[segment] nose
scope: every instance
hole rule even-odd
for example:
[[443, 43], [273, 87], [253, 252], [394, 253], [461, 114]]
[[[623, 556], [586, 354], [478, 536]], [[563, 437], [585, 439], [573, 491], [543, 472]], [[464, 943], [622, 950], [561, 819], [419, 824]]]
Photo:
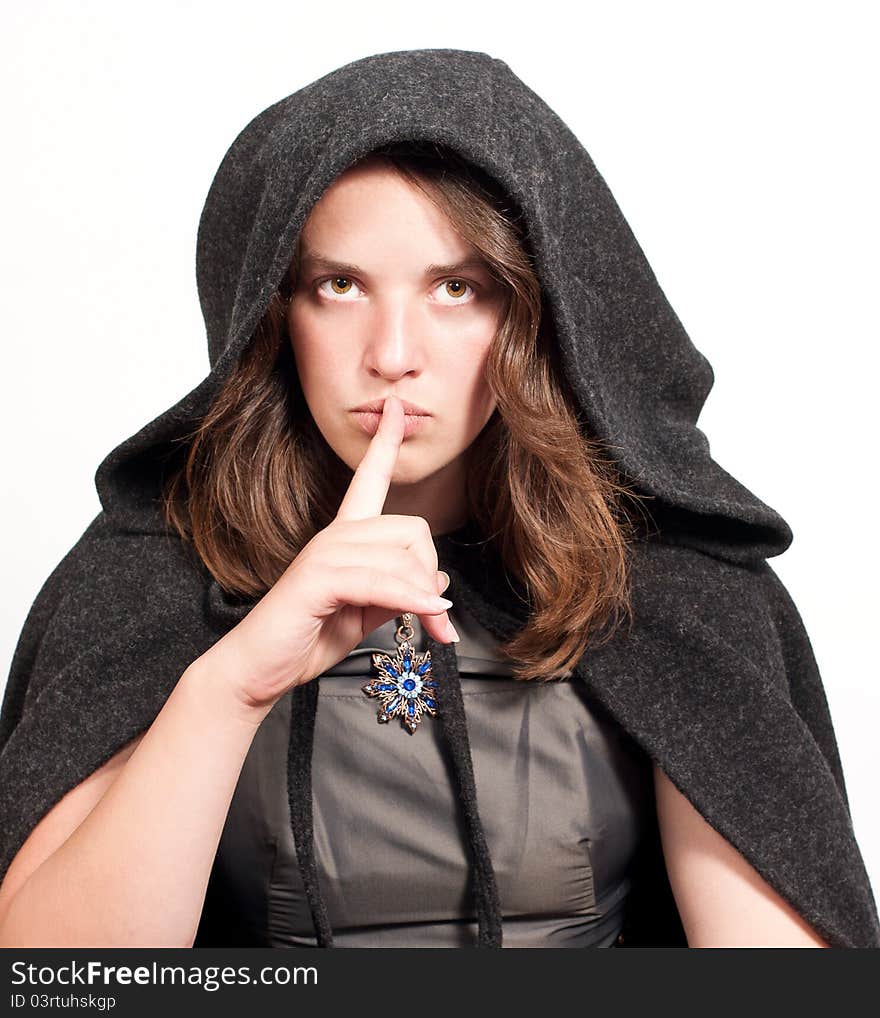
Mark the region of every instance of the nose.
[[419, 315], [411, 300], [402, 294], [386, 294], [374, 303], [368, 320], [365, 324], [364, 351], [364, 365], [367, 371], [392, 380], [413, 372], [417, 373], [422, 369], [424, 351], [423, 346], [424, 331], [428, 326], [427, 322]]

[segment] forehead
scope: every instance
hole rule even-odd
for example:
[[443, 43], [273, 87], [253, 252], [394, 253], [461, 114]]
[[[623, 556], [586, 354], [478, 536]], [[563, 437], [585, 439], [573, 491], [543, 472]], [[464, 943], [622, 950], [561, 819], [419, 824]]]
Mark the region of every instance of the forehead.
[[315, 205], [301, 233], [299, 247], [301, 264], [340, 262], [371, 264], [379, 267], [397, 262], [441, 263], [445, 264], [467, 260], [486, 264], [477, 249], [460, 235], [448, 216], [419, 187], [383, 163], [353, 166], [334, 180]]
[[302, 232], [307, 236], [316, 232], [341, 231], [347, 227], [393, 227], [397, 221], [404, 219], [410, 227], [433, 230], [442, 234], [455, 232], [452, 224], [446, 215], [422, 189], [389, 166], [380, 163], [354, 166], [340, 174], [327, 188], [313, 207]]

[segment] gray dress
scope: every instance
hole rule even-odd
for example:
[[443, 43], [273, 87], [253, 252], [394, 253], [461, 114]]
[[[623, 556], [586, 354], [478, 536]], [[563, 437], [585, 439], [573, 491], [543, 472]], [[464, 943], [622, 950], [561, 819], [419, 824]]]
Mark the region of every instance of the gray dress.
[[[504, 946], [553, 947], [613, 946], [622, 926], [632, 860], [645, 829], [646, 811], [653, 802], [647, 760], [618, 725], [593, 704], [579, 678], [544, 683], [515, 681], [495, 650], [494, 638], [456, 605], [449, 614], [462, 640], [455, 645], [470, 740], [480, 812], [493, 863], [502, 907]], [[469, 887], [466, 846], [438, 718], [427, 716], [412, 736], [396, 720], [378, 724], [379, 700], [367, 697], [360, 687], [373, 676], [372, 652], [396, 652], [394, 619], [366, 637], [348, 656], [321, 677], [312, 762], [315, 848], [319, 879], [337, 946], [473, 946], [477, 929]], [[242, 769], [218, 849], [197, 946], [227, 943], [279, 947], [315, 946], [316, 940], [295, 854], [287, 792], [287, 759], [291, 704], [290, 694], [281, 698], [259, 728]], [[414, 647], [422, 650], [422, 629], [414, 616]]]

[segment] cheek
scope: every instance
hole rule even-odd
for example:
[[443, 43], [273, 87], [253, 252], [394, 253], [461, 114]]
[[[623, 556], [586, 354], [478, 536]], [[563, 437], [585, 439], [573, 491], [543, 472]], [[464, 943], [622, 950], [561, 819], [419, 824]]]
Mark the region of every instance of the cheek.
[[479, 334], [468, 336], [458, 336], [456, 345], [450, 347], [450, 353], [446, 360], [447, 372], [458, 380], [459, 384], [466, 385], [473, 391], [480, 390], [486, 386], [485, 371], [491, 347], [492, 336]]
[[476, 401], [479, 405], [480, 420], [479, 425], [480, 431], [498, 406], [496, 398], [486, 379], [486, 368], [494, 336], [494, 332], [492, 337], [482, 344], [476, 359], [475, 370], [476, 375], [475, 382], [476, 392], [475, 390]]
[[480, 432], [498, 404], [486, 379], [486, 368], [491, 342], [482, 340], [458, 349], [446, 363], [444, 372], [447, 383], [447, 391], [459, 404], [462, 424], [470, 440]]
[[434, 338], [437, 344], [448, 353], [448, 359], [472, 370], [474, 366], [485, 362], [499, 326], [496, 316], [484, 309], [476, 310], [462, 309], [441, 317], [436, 321]]
[[290, 342], [303, 390], [307, 393], [311, 385], [325, 377], [332, 375], [331, 365], [334, 359], [326, 345], [326, 333], [316, 327], [302, 316], [291, 315], [288, 319]]

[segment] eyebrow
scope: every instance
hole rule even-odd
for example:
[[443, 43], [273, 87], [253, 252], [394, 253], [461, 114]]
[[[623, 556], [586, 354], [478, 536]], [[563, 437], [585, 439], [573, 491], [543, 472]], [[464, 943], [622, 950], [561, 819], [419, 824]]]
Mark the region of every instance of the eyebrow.
[[[361, 266], [334, 259], [317, 252], [311, 252], [304, 255], [302, 259], [303, 265], [358, 275], [369, 275]], [[471, 258], [448, 264], [431, 264], [425, 267], [424, 276], [445, 275], [450, 275], [470, 269], [479, 269], [489, 272], [491, 267], [483, 258]]]

